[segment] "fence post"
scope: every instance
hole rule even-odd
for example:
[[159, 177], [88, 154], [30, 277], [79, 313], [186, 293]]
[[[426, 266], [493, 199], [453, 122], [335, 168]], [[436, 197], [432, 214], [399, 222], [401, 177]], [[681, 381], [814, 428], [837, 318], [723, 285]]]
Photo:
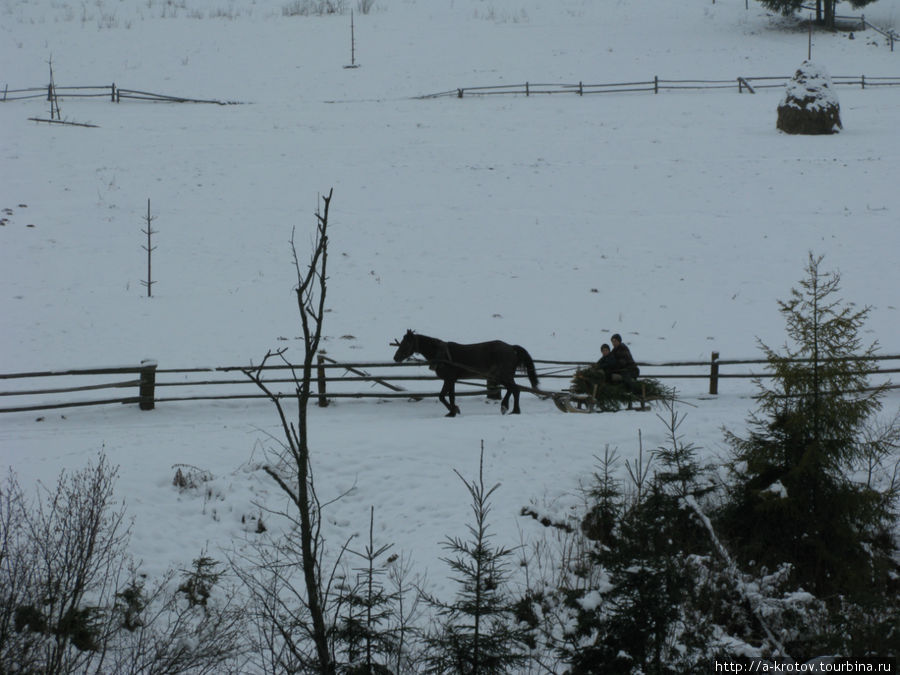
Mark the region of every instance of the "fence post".
[[139, 401], [139, 406], [141, 410], [153, 410], [155, 406], [155, 376], [158, 363], [154, 360], [146, 359], [141, 361], [140, 370]]
[[658, 76], [655, 75], [654, 78], [654, 94], [658, 94]]
[[327, 407], [329, 402], [326, 396], [326, 380], [324, 363], [325, 365], [325, 356], [321, 353], [317, 355], [317, 380], [318, 402], [318, 407]]
[[718, 395], [718, 384], [719, 366], [718, 362], [719, 356], [719, 352], [713, 351], [711, 355], [710, 370], [710, 376], [709, 395]]
[[457, 91], [457, 97], [461, 99], [462, 99], [464, 95], [463, 92], [464, 91], [463, 88], [458, 88]]
[[579, 85], [579, 92], [578, 92], [580, 96], [583, 96], [583, 84], [580, 80]]
[[861, 75], [861, 88], [864, 89], [865, 89], [865, 74]]
[[527, 81], [525, 84], [525, 90], [526, 96], [527, 98], [530, 94], [529, 89], [529, 84]]
[[111, 102], [116, 102], [116, 88], [115, 83], [111, 83]]

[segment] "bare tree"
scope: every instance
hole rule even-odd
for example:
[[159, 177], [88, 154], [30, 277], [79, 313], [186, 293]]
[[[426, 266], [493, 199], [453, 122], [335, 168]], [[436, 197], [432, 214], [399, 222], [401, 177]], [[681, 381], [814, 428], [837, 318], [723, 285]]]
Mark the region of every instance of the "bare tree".
[[[42, 488], [37, 502], [28, 500], [11, 471], [0, 491], [0, 673], [140, 673], [144, 675], [190, 673], [196, 675], [241, 672], [243, 617], [233, 589], [220, 589], [220, 573], [208, 574], [208, 567], [184, 573], [184, 583], [175, 592], [170, 587], [176, 573], [170, 572], [148, 590], [145, 577], [136, 569], [127, 553], [130, 532], [123, 507], [114, 508], [113, 491], [117, 471], [101, 453], [97, 462], [77, 472], [62, 472], [54, 489]], [[190, 595], [203, 601], [192, 602]]]
[[[266, 579], [254, 578], [244, 570], [238, 572], [247, 584], [259, 610], [273, 624], [260, 627], [260, 638], [269, 650], [270, 665], [276, 670], [286, 666], [309, 668], [312, 664], [320, 673], [334, 673], [336, 669], [333, 655], [329, 647], [329, 628], [324, 615], [328, 589], [323, 582], [320, 504], [313, 485], [308, 438], [307, 406], [310, 398], [314, 359], [318, 351], [322, 333], [327, 285], [327, 229], [333, 187], [323, 199], [323, 209], [316, 212], [317, 226], [310, 259], [306, 266], [301, 265], [293, 232], [291, 246], [298, 283], [295, 290], [304, 342], [304, 359], [299, 369], [288, 362], [282, 350], [268, 352], [258, 367], [245, 369], [245, 373], [267, 396], [276, 408], [282, 426], [283, 440], [279, 441], [284, 451], [278, 461], [262, 467], [287, 497], [295, 513], [286, 514], [300, 532], [299, 551], [288, 541], [280, 551], [276, 548], [263, 553], [259, 562]], [[280, 360], [291, 368], [294, 377], [297, 418], [291, 421], [278, 393], [271, 390], [264, 378], [265, 367], [272, 360]], [[298, 554], [305, 592], [301, 598], [291, 583], [283, 557]], [[304, 621], [286, 605], [292, 600], [299, 601], [308, 622]], [[314, 663], [310, 664], [304, 643], [312, 640]], [[289, 599], [281, 598], [282, 590], [295, 595]]]
[[101, 453], [97, 462], [80, 471], [60, 474], [55, 491], [44, 487], [36, 505], [30, 505], [12, 473], [0, 493], [0, 624], [0, 672], [67, 673], [101, 669], [110, 639], [118, 627], [107, 609], [111, 605], [117, 582], [126, 565], [126, 548], [130, 533], [123, 508], [113, 510], [113, 487], [117, 471]]

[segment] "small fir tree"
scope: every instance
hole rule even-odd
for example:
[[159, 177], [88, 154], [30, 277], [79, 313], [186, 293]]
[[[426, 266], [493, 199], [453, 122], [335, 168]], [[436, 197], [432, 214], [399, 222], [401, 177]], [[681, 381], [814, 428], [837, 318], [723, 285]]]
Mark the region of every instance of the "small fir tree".
[[512, 549], [492, 546], [487, 520], [490, 510], [490, 498], [499, 485], [486, 489], [483, 477], [483, 442], [477, 481], [469, 481], [456, 471], [471, 495], [474, 524], [468, 526], [470, 540], [449, 536], [442, 546], [454, 555], [443, 559], [453, 571], [459, 590], [455, 601], [447, 603], [426, 595], [425, 600], [437, 610], [438, 618], [437, 630], [425, 638], [429, 648], [426, 672], [468, 675], [515, 672], [525, 657], [521, 647], [526, 633], [516, 626], [515, 609], [506, 587], [508, 578], [507, 561]]
[[183, 581], [178, 588], [178, 592], [184, 595], [190, 607], [201, 606], [206, 608], [212, 591], [224, 575], [224, 571], [217, 569], [221, 566], [219, 562], [203, 554], [192, 561], [192, 569], [182, 572]]
[[399, 649], [398, 640], [394, 631], [387, 624], [395, 612], [396, 595], [386, 590], [381, 580], [388, 570], [382, 565], [377, 564], [377, 560], [392, 547], [389, 543], [376, 548], [374, 541], [374, 507], [370, 507], [369, 541], [363, 552], [347, 550], [364, 561], [364, 566], [355, 569], [355, 583], [348, 583], [346, 579], [338, 584], [339, 602], [345, 609], [340, 610], [335, 638], [346, 654], [346, 665], [341, 668], [341, 672], [351, 675], [369, 675], [392, 672], [385, 664]]
[[587, 495], [590, 501], [590, 507], [581, 522], [581, 531], [589, 539], [605, 546], [615, 546], [615, 541], [613, 536], [616, 520], [620, 512], [623, 501], [621, 481], [615, 475], [619, 459], [616, 450], [606, 445], [602, 457], [595, 457], [598, 461], [597, 469], [593, 475], [593, 485], [587, 489]]
[[869, 311], [835, 299], [841, 275], [820, 271], [821, 257], [810, 256], [800, 290], [793, 289], [790, 301], [779, 302], [791, 343], [780, 354], [760, 341], [774, 378], [768, 387], [759, 380], [758, 411], [750, 417], [751, 431], [747, 439], [727, 432], [734, 456], [730, 498], [721, 515], [720, 526], [745, 558], [775, 569], [783, 560], [793, 565], [798, 582], [821, 597], [845, 593], [882, 592], [889, 580], [893, 547], [890, 534], [893, 524], [890, 496], [852, 478], [854, 465], [865, 458], [863, 439], [866, 427], [881, 406], [882, 387], [868, 387], [868, 377], [875, 369], [876, 344], [864, 347], [859, 334]]

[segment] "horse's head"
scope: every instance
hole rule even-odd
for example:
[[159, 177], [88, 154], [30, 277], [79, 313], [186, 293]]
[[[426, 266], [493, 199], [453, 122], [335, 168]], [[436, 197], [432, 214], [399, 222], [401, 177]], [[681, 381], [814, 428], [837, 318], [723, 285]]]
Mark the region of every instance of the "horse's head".
[[393, 358], [395, 362], [399, 363], [410, 357], [416, 350], [416, 334], [411, 330], [408, 329], [402, 340], [398, 343], [391, 343], [398, 346]]

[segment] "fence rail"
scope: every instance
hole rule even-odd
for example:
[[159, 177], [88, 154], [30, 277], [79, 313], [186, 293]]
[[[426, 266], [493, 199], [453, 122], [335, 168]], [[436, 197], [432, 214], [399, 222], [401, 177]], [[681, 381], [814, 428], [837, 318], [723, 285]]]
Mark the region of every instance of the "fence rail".
[[[137, 404], [143, 410], [152, 410], [157, 403], [224, 400], [263, 399], [268, 398], [243, 372], [256, 369], [252, 365], [203, 368], [159, 368], [155, 361], [146, 360], [135, 366], [57, 370], [0, 374], [0, 380], [8, 381], [9, 388], [0, 392], [0, 414], [113, 404]], [[428, 370], [426, 361], [339, 363], [320, 353], [316, 366], [312, 396], [324, 407], [331, 399], [396, 398], [419, 399], [437, 396], [439, 380]], [[760, 379], [774, 376], [765, 367], [769, 363], [764, 359], [721, 359], [719, 353], [713, 351], [708, 361], [640, 362], [643, 377], [665, 380], [707, 380], [709, 395], [718, 395], [720, 381], [732, 379]], [[566, 387], [577, 369], [589, 365], [591, 361], [534, 360], [541, 380], [555, 382], [546, 390], [557, 391]], [[266, 365], [262, 370], [265, 384], [279, 397], [294, 397], [296, 388], [293, 372], [299, 365]], [[890, 384], [889, 375], [900, 372], [900, 355], [876, 356], [875, 385]], [[484, 379], [471, 378], [460, 381], [457, 396], [493, 395]], [[132, 395], [98, 398], [90, 396], [98, 391], [132, 389]], [[71, 386], [54, 385], [60, 377], [76, 379], [78, 383]], [[368, 383], [368, 390], [362, 391], [361, 383]]]

